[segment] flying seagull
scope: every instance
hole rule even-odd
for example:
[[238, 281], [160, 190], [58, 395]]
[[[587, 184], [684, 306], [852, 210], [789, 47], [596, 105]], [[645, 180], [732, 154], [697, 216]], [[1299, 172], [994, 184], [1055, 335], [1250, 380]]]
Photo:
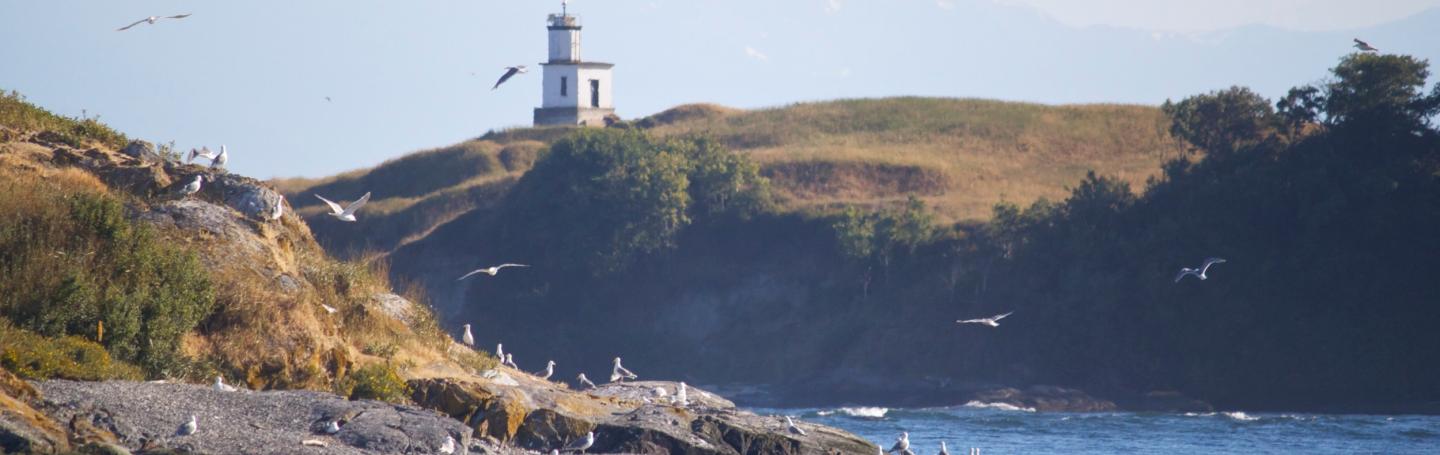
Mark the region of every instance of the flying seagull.
[[1357, 38], [1353, 39], [1355, 48], [1363, 52], [1378, 52], [1379, 50], [1368, 43]]
[[1202, 280], [1208, 279], [1206, 273], [1209, 267], [1215, 264], [1228, 262], [1224, 259], [1220, 258], [1207, 258], [1201, 267], [1197, 268], [1182, 268], [1175, 278], [1176, 283], [1180, 282], [1186, 275], [1192, 275]]
[[909, 449], [910, 443], [908, 437], [908, 432], [902, 432], [902, 433], [890, 450], [886, 451], [886, 454], [898, 452], [902, 454], [913, 455], [913, 453]]
[[362, 197], [351, 203], [348, 207], [344, 207], [317, 194], [316, 197], [328, 205], [332, 212], [327, 215], [335, 217], [343, 221], [352, 222], [356, 221], [355, 212], [365, 205], [370, 198], [371, 193], [367, 192]]
[[196, 416], [192, 415], [189, 421], [178, 428], [175, 434], [177, 436], [186, 436], [194, 434], [197, 430], [197, 423]]
[[326, 96], [323, 98], [328, 102], [333, 102], [331, 98], [332, 97]]
[[214, 168], [219, 167], [223, 167], [227, 163], [228, 159], [228, 152], [226, 146], [222, 144], [221, 148], [221, 152], [212, 159], [211, 167]]
[[536, 375], [541, 377], [541, 379], [547, 380], [553, 375], [556, 364], [553, 360], [548, 361], [546, 369], [542, 372], [537, 372]]
[[568, 445], [562, 452], [566, 452], [577, 451], [575, 452], [583, 453], [593, 445], [595, 440], [594, 431], [589, 431], [584, 439], [578, 440]]
[[589, 389], [593, 389], [598, 387], [586, 377], [584, 373], [580, 373], [577, 378], [580, 384], [585, 386]]
[[957, 320], [956, 322], [960, 324], [975, 323], [987, 325], [991, 327], [998, 327], [998, 321], [1012, 314], [1014, 311], [994, 316], [988, 318], [984, 318], [964, 320]]
[[225, 392], [235, 392], [238, 390], [235, 386], [228, 385], [223, 382], [223, 377], [217, 376], [214, 383], [213, 388], [218, 391]]
[[203, 175], [196, 175], [195, 180], [185, 185], [181, 190], [182, 196], [188, 196], [199, 192], [202, 186]]
[[484, 273], [495, 277], [501, 269], [508, 267], [530, 267], [527, 265], [511, 263], [501, 264], [501, 265], [477, 269], [465, 274], [455, 281], [461, 281], [467, 278], [480, 273]]
[[621, 357], [616, 357], [613, 362], [612, 373], [610, 380], [610, 382], [623, 382], [624, 379], [628, 379], [633, 380], [639, 377], [621, 365]]
[[202, 157], [213, 160], [215, 158], [215, 154], [208, 149], [208, 147], [202, 147], [199, 149], [192, 148], [189, 153], [187, 157], [187, 163], [193, 162], [196, 157]]
[[788, 431], [794, 434], [800, 435], [802, 436], [806, 435], [805, 431], [797, 426], [794, 422], [791, 417], [787, 415], [785, 418], [788, 427]]
[[124, 31], [142, 23], [147, 23], [153, 25], [161, 19], [182, 19], [190, 16], [192, 14], [183, 14], [171, 16], [150, 16], [144, 19], [139, 20], [124, 27], [117, 29], [117, 31]]
[[529, 72], [525, 65], [520, 65], [513, 67], [506, 67], [507, 71], [503, 74], [492, 88], [492, 91], [496, 89], [501, 85], [517, 74], [525, 73]]
[[471, 332], [470, 328], [471, 328], [470, 324], [463, 324], [464, 332], [462, 337], [462, 341], [467, 345], [473, 347], [474, 345], [474, 338]]

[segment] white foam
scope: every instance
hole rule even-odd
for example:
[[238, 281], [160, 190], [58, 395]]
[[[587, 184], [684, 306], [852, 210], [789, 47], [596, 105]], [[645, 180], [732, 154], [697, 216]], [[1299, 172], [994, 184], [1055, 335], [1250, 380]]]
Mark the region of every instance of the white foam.
[[1224, 412], [1223, 415], [1233, 420], [1240, 421], [1257, 421], [1261, 417], [1251, 416], [1242, 411], [1235, 411], [1233, 412]]
[[885, 417], [889, 410], [888, 408], [880, 407], [844, 407], [833, 410], [823, 411], [816, 412], [821, 416], [828, 416], [838, 414], [853, 417], [880, 419]]
[[1004, 411], [1036, 412], [1036, 408], [1023, 407], [1001, 402], [988, 403], [977, 401], [970, 401], [964, 405], [965, 407], [987, 409], [992, 409]]

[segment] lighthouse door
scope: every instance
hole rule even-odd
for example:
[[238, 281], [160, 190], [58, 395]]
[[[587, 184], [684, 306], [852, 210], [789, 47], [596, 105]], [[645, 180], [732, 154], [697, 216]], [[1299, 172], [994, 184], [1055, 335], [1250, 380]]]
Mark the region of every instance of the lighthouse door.
[[590, 82], [591, 106], [592, 107], [596, 108], [600, 107], [600, 80], [591, 79]]

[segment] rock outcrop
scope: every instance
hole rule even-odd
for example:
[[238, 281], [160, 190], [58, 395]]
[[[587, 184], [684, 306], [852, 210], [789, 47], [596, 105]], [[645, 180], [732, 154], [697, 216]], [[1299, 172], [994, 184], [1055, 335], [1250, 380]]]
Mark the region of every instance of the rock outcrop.
[[32, 408], [30, 403], [39, 397], [38, 392], [27, 383], [0, 368], [0, 453], [57, 453], [69, 450], [68, 439], [64, 430], [56, 421]]

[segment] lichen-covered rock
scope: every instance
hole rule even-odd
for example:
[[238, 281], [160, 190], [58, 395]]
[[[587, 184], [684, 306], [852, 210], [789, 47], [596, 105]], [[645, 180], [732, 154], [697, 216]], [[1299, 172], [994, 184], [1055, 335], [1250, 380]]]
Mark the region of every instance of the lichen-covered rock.
[[[87, 422], [114, 435], [114, 442], [96, 441], [96, 445], [111, 444], [131, 450], [170, 450], [206, 454], [282, 454], [301, 453], [334, 454], [438, 454], [448, 436], [456, 441], [454, 454], [466, 454], [471, 443], [471, 429], [431, 410], [372, 401], [351, 401], [328, 393], [304, 391], [252, 392], [221, 392], [199, 385], [115, 381], [103, 382], [82, 382], [54, 380], [36, 383], [44, 397], [43, 410], [56, 419]], [[192, 436], [175, 436], [174, 431], [192, 415], [196, 416], [199, 430]], [[330, 435], [322, 430], [331, 421], [341, 422], [340, 432]], [[303, 440], [322, 440], [328, 447], [302, 446]]]
[[165, 161], [156, 151], [154, 144], [143, 140], [136, 139], [131, 141], [125, 148], [121, 150], [121, 153], [137, 160], [144, 164], [153, 164]]
[[39, 399], [37, 391], [5, 370], [0, 369], [0, 453], [62, 453], [69, 450], [68, 440], [63, 428], [55, 421], [31, 407], [30, 402]]
[[415, 313], [414, 304], [407, 299], [398, 295], [391, 293], [376, 293], [373, 299], [376, 307], [381, 312], [407, 325], [412, 323]]

